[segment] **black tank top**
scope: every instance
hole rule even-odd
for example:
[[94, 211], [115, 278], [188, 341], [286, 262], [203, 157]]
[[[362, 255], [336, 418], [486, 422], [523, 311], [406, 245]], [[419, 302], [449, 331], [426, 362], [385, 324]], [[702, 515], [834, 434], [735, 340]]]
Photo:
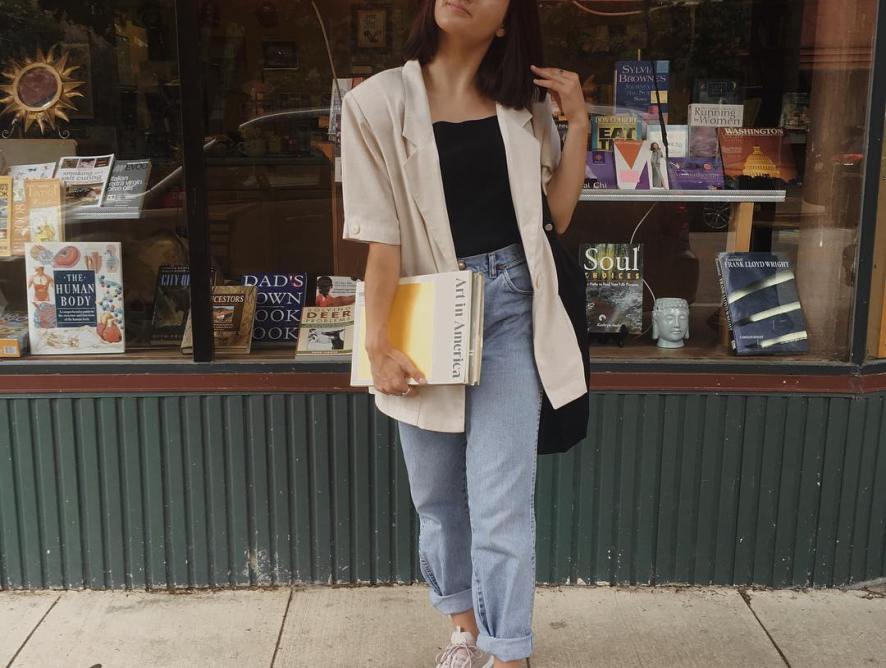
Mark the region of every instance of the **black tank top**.
[[435, 121], [433, 126], [440, 162], [446, 202], [456, 253], [460, 257], [492, 251], [516, 242], [522, 243], [509, 184], [505, 149], [496, 115], [459, 122]]

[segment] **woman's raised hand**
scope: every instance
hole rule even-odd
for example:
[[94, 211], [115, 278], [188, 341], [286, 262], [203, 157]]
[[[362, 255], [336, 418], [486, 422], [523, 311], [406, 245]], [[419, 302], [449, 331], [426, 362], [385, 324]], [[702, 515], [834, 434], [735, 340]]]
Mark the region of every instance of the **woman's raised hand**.
[[568, 122], [576, 121], [587, 122], [587, 110], [581, 83], [577, 73], [567, 70], [551, 67], [541, 67], [530, 65], [532, 72], [538, 77], [533, 79], [534, 83], [548, 89]]

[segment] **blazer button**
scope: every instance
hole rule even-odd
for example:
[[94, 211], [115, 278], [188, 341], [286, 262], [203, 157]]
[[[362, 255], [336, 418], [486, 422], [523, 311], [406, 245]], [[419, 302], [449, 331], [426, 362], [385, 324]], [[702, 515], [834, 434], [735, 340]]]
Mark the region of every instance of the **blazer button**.
[[550, 223], [545, 223], [544, 225], [544, 229], [547, 231], [551, 231], [553, 229], [553, 225]]
[[354, 233], [359, 233], [360, 229], [359, 225], [355, 224], [351, 226], [351, 231]]
[[464, 261], [460, 260], [459, 259], [458, 264], [459, 269], [463, 270], [466, 268], [466, 264]]
[[542, 277], [543, 276], [539, 275], [535, 278], [535, 285], [536, 289], [540, 289], [541, 287], [542, 281]]

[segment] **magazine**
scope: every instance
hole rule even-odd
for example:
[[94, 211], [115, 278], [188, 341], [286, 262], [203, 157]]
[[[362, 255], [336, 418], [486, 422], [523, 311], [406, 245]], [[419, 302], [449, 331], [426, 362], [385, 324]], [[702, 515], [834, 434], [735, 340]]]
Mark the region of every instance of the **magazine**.
[[114, 162], [114, 154], [99, 156], [73, 156], [60, 158], [55, 173], [55, 177], [63, 182], [66, 206], [100, 207], [103, 203], [107, 185]]

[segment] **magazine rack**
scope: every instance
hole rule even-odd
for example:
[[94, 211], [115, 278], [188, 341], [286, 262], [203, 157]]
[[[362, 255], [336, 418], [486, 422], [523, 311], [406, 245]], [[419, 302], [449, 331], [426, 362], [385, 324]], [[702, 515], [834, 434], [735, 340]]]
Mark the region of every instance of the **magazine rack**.
[[[580, 197], [580, 201], [632, 202], [660, 202], [683, 203], [693, 202], [730, 203], [731, 207], [727, 233], [726, 252], [736, 252], [749, 251], [755, 203], [780, 203], [785, 201], [786, 190], [624, 190], [608, 189], [594, 190], [584, 189]], [[720, 343], [729, 348], [729, 332], [724, 311], [721, 308], [719, 319]]]

